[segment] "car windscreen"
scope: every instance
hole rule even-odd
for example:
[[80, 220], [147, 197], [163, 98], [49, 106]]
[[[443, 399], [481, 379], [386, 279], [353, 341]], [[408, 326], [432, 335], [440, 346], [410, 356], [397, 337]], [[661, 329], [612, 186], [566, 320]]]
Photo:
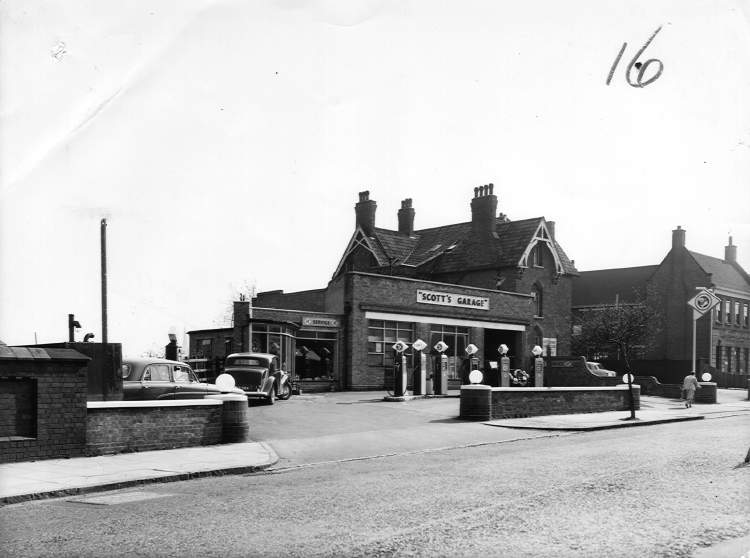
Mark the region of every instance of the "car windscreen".
[[248, 357], [236, 357], [232, 358], [228, 358], [225, 366], [236, 366], [259, 367], [267, 367], [268, 365], [267, 361], [263, 359]]

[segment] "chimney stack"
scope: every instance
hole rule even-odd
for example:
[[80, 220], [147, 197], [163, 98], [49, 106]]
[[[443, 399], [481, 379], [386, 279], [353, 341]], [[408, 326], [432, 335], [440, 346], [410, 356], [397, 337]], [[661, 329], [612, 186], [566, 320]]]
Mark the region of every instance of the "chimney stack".
[[355, 205], [356, 225], [362, 228], [364, 232], [367, 236], [372, 236], [375, 226], [375, 214], [377, 205], [375, 201], [369, 199], [369, 191], [359, 192], [359, 202]]
[[724, 261], [728, 263], [736, 263], [737, 259], [737, 246], [733, 244], [732, 240], [732, 236], [729, 236], [728, 244], [725, 248], [725, 252]]
[[414, 221], [415, 211], [412, 206], [412, 198], [408, 198], [401, 201], [401, 208], [398, 212], [398, 232], [410, 236], [412, 236], [414, 232]]
[[681, 226], [677, 226], [677, 228], [672, 231], [672, 249], [685, 248], [685, 230], [681, 229]]
[[546, 225], [552, 240], [555, 240], [555, 222], [553, 221], [546, 221]]
[[472, 218], [472, 229], [475, 234], [480, 235], [486, 235], [495, 233], [496, 215], [498, 202], [497, 197], [493, 194], [494, 186], [491, 182], [490, 184], [474, 188], [474, 197], [471, 202]]

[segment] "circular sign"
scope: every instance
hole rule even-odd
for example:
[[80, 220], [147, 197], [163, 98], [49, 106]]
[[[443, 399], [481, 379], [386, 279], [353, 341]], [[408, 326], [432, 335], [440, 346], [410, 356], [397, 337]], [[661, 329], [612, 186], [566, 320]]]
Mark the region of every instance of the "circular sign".
[[427, 345], [423, 340], [419, 339], [417, 339], [412, 345], [413, 348], [418, 351], [422, 351], [423, 349], [427, 347]]
[[481, 371], [475, 369], [470, 372], [469, 376], [469, 380], [471, 384], [477, 384], [481, 383], [483, 379], [483, 375]]
[[226, 373], [222, 373], [216, 378], [215, 383], [216, 386], [223, 391], [228, 391], [232, 390], [235, 386], [235, 381], [232, 375]]
[[543, 352], [543, 350], [540, 346], [536, 345], [532, 348], [532, 353], [535, 357], [539, 357]]
[[634, 380], [634, 376], [631, 374], [624, 374], [622, 378], [624, 383], [632, 383]]
[[441, 353], [448, 349], [449, 347], [448, 345], [441, 340], [434, 347], [435, 350]]
[[705, 311], [711, 306], [712, 302], [712, 298], [706, 293], [701, 293], [696, 297], [695, 302], [696, 308], [701, 311]]
[[392, 347], [395, 351], [399, 353], [403, 353], [408, 347], [408, 345], [402, 341], [399, 341], [392, 346]]
[[472, 355], [479, 351], [478, 347], [473, 344], [469, 344], [465, 349], [465, 351], [467, 355]]
[[703, 373], [701, 377], [702, 381], [707, 382], [711, 381], [712, 377], [712, 376], [710, 373], [706, 372], [707, 373]]
[[508, 353], [509, 349], [507, 345], [503, 344], [502, 344], [498, 347], [498, 351], [501, 355], [505, 355]]

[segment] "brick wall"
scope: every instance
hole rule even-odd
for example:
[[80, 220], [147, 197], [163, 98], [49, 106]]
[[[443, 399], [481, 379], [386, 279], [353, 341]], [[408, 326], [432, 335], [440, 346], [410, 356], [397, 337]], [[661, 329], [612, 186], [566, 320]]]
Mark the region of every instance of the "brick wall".
[[[627, 410], [629, 409], [629, 392], [627, 386], [564, 388], [553, 389], [545, 388], [490, 388], [486, 386], [464, 386], [461, 390], [460, 418], [468, 420], [488, 420], [506, 418]], [[640, 408], [640, 387], [633, 385], [635, 409]]]
[[82, 456], [85, 449], [86, 406], [88, 385], [87, 372], [88, 358], [70, 349], [40, 349], [0, 346], [0, 374], [2, 395], [0, 399], [6, 412], [12, 405], [16, 411], [4, 413], [4, 435], [0, 439], [0, 462], [13, 462], [52, 458]]
[[325, 305], [326, 289], [316, 289], [289, 293], [285, 293], [281, 290], [277, 291], [270, 291], [258, 293], [252, 302], [252, 307], [277, 308], [282, 308], [311, 311], [322, 312], [326, 311]]
[[217, 444], [222, 441], [222, 402], [198, 400], [189, 403], [185, 401], [145, 402], [100, 403], [96, 402], [89, 403], [86, 424], [86, 455], [97, 455], [136, 451], [145, 451]]

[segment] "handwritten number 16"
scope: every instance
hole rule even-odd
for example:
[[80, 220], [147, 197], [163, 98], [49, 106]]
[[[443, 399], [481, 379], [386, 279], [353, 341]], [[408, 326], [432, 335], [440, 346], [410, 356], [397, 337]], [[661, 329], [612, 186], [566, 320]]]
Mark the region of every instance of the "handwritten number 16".
[[[650, 59], [643, 63], [638, 62], [638, 59], [655, 37], [661, 29], [660, 25], [654, 32], [648, 40], [636, 54], [630, 62], [627, 67], [625, 76], [628, 84], [633, 87], [645, 87], [660, 77], [664, 67], [662, 62], [657, 59]], [[627, 46], [627, 42], [624, 42], [611, 68], [607, 79], [606, 84], [609, 85], [622, 56]], [[648, 67], [652, 63], [658, 64], [658, 69], [655, 75], [644, 81], [643, 77]], [[638, 71], [636, 82], [631, 81], [631, 72], [634, 66]]]

